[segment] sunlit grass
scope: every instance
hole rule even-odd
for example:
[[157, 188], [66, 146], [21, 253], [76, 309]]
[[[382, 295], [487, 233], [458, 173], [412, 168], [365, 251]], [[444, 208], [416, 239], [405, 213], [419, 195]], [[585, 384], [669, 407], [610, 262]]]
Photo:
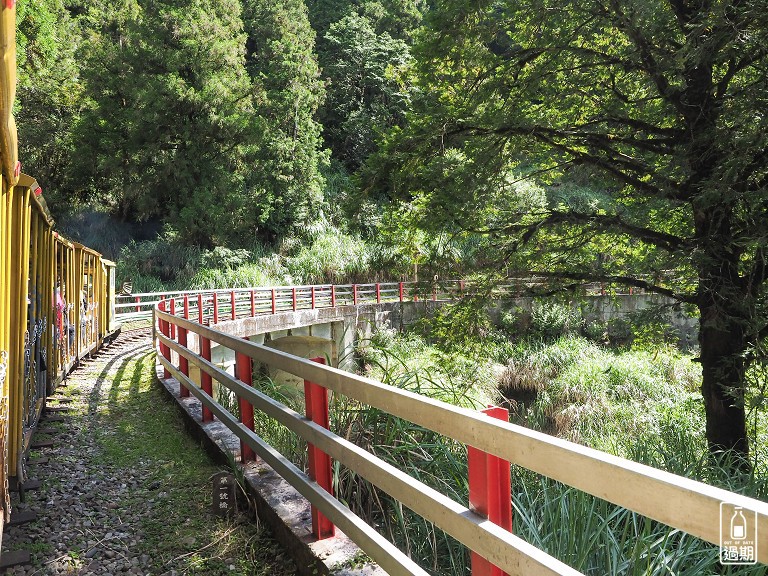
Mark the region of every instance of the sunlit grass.
[[115, 503], [121, 511], [143, 510], [141, 517], [134, 517], [142, 536], [135, 554], [146, 554], [151, 558], [153, 573], [164, 573], [171, 569], [188, 574], [214, 575], [219, 574], [266, 575], [294, 574], [295, 567], [265, 530], [248, 515], [227, 521], [216, 519], [210, 511], [212, 489], [210, 477], [221, 469], [214, 465], [202, 449], [187, 434], [175, 407], [164, 395], [154, 377], [154, 353], [143, 351], [124, 358], [111, 369], [105, 370], [103, 384], [94, 391], [89, 403], [97, 411], [97, 423], [85, 433], [95, 434], [99, 446], [98, 467], [105, 474], [124, 473], [131, 489], [120, 493]]

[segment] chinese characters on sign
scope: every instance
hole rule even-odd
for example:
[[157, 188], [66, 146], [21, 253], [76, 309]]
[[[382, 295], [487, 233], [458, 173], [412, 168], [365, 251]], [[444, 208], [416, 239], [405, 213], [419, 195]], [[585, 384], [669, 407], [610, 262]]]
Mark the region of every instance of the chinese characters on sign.
[[720, 507], [720, 562], [724, 565], [747, 565], [756, 564], [757, 560], [758, 541], [757, 534], [757, 512], [745, 511], [739, 506], [725, 502], [721, 502]]
[[236, 483], [233, 475], [226, 472], [221, 472], [216, 474], [212, 477], [213, 485], [213, 492], [212, 511], [215, 515], [223, 517], [233, 516], [237, 512], [236, 493]]

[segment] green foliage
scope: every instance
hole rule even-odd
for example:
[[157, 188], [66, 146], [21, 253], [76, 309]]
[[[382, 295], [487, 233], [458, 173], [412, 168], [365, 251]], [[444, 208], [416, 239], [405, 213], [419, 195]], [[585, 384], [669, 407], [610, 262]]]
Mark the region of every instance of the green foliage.
[[[487, 267], [503, 279], [510, 272], [552, 279], [549, 290], [570, 290], [591, 281], [630, 283], [701, 308], [702, 393], [710, 420], [707, 431], [713, 451], [733, 448], [746, 453], [749, 445], [744, 423], [745, 360], [765, 336], [766, 233], [768, 226], [765, 152], [768, 136], [761, 103], [768, 97], [766, 38], [768, 16], [747, 2], [721, 10], [706, 4], [685, 7], [660, 1], [619, 3], [557, 1], [466, 3], [447, 0], [431, 11], [415, 55], [416, 99], [404, 130], [392, 130], [378, 159], [370, 163], [370, 186], [379, 195], [395, 196], [416, 212], [412, 218], [423, 229], [437, 233], [472, 231], [487, 237], [489, 244]], [[519, 178], [533, 180], [544, 193], [536, 197], [520, 193]]]
[[[175, 227], [185, 243], [211, 248], [215, 246], [247, 247], [257, 239], [268, 240], [299, 229], [317, 214], [321, 200], [322, 179], [319, 170], [327, 156], [320, 151], [320, 126], [313, 120], [323, 94], [313, 50], [314, 37], [302, 2], [220, 0], [204, 5], [182, 0], [153, 0], [143, 3], [92, 3], [78, 8], [74, 25], [53, 0], [46, 0], [39, 11], [25, 17], [22, 38], [29, 47], [29, 88], [30, 113], [43, 115], [43, 125], [50, 134], [37, 151], [30, 149], [32, 159], [41, 158], [41, 174], [55, 178], [59, 193], [69, 201], [98, 202], [123, 221], [159, 218]], [[73, 50], [78, 49], [82, 73], [74, 65]], [[57, 44], [56, 37], [69, 38]]]
[[368, 281], [368, 275], [371, 270], [369, 249], [365, 242], [359, 238], [345, 234], [333, 229], [327, 229], [320, 232], [309, 245], [302, 246], [296, 254], [286, 259], [287, 267], [295, 281], [302, 283], [338, 282], [342, 279], [357, 281]]
[[[309, 0], [306, 3], [309, 10], [310, 19], [314, 28], [322, 39], [331, 25], [351, 13], [357, 13], [371, 20], [375, 26], [376, 32], [381, 33], [386, 32], [394, 38], [408, 40], [412, 38], [422, 19], [422, 15], [427, 9], [427, 3], [421, 0]], [[321, 56], [326, 48], [321, 41], [318, 46]]]
[[314, 32], [310, 26], [304, 1], [298, 0], [245, 0], [243, 13], [247, 42], [246, 67], [252, 83], [254, 112], [251, 136], [258, 144], [251, 147], [248, 159], [250, 165], [258, 168], [249, 170], [245, 182], [245, 194], [240, 209], [246, 222], [255, 215], [259, 237], [271, 239], [289, 233], [295, 233], [317, 216], [320, 206], [323, 181], [320, 170], [327, 161], [327, 155], [321, 151], [321, 126], [315, 120], [317, 109], [325, 96], [314, 51]]
[[664, 427], [672, 427], [687, 433], [687, 441], [699, 445], [704, 426], [702, 404], [697, 394], [701, 371], [688, 357], [668, 349], [621, 351], [611, 351], [576, 336], [564, 336], [550, 344], [527, 343], [516, 349], [499, 381], [508, 396], [521, 402], [518, 413], [521, 422], [531, 427], [626, 456], [631, 450], [637, 436], [651, 433], [661, 439]]
[[278, 251], [257, 242], [250, 244], [248, 249], [233, 249], [220, 246], [208, 250], [189, 244], [171, 228], [167, 228], [153, 240], [133, 241], [122, 248], [118, 262], [118, 283], [131, 279], [134, 284], [134, 291], [174, 289], [206, 289], [236, 287], [253, 287], [299, 283], [358, 283], [376, 281], [380, 275], [382, 280], [389, 280], [403, 269], [397, 255], [390, 252], [384, 247], [362, 240], [358, 235], [348, 234], [325, 222], [319, 220], [314, 227], [305, 229], [305, 242], [296, 237], [285, 237]]
[[75, 22], [61, 0], [34, 0], [17, 4], [17, 63], [18, 75], [16, 119], [19, 137], [19, 156], [23, 162], [25, 172], [34, 176], [43, 189], [50, 208], [56, 216], [64, 212], [70, 199], [67, 194], [69, 167], [74, 151], [72, 140], [72, 125], [77, 119], [80, 111], [83, 88], [80, 78], [80, 65], [75, 58], [81, 41]]
[[370, 18], [351, 12], [330, 26], [325, 36], [325, 50], [322, 61], [324, 72], [331, 77], [327, 101], [322, 115], [326, 133], [326, 141], [336, 157], [340, 159], [351, 169], [356, 169], [376, 149], [375, 140], [378, 132], [402, 123], [409, 101], [409, 90], [400, 77], [409, 65], [410, 59], [409, 49], [405, 41], [393, 39], [386, 31], [378, 35]]
[[117, 268], [117, 278], [119, 282], [130, 280], [134, 283], [134, 292], [141, 292], [147, 289], [146, 283], [155, 286], [159, 285], [165, 288], [175, 287], [179, 283], [183, 283], [185, 278], [191, 277], [199, 265], [202, 254], [200, 248], [185, 245], [176, 238], [165, 236], [159, 236], [154, 240], [149, 240], [138, 242], [132, 241], [122, 249]]
[[568, 303], [563, 303], [539, 300], [532, 301], [530, 327], [534, 337], [540, 337], [546, 341], [550, 341], [579, 329], [581, 322], [581, 315], [579, 310], [574, 308]]
[[251, 109], [242, 48], [244, 41], [239, 1], [221, 0], [205, 6], [188, 2], [154, 0], [141, 7], [131, 4], [91, 5], [83, 20], [91, 33], [85, 48], [85, 78], [91, 103], [74, 130], [79, 153], [71, 169], [80, 179], [77, 185], [110, 205], [114, 213], [124, 218], [144, 218], [159, 215], [174, 221], [187, 240], [206, 243], [231, 229], [235, 198], [232, 194], [242, 188], [244, 143]]
[[241, 263], [250, 259], [252, 254], [248, 251], [243, 249], [231, 249], [220, 246], [218, 246], [210, 250], [204, 251], [201, 256], [200, 265], [206, 268], [221, 268], [231, 270], [235, 268]]
[[679, 339], [679, 333], [669, 322], [668, 310], [664, 308], [654, 307], [642, 309], [632, 313], [629, 318], [632, 330], [632, 345], [634, 348], [655, 349], [660, 345], [677, 343]]
[[412, 329], [425, 335], [432, 342], [443, 350], [452, 351], [468, 351], [480, 348], [479, 343], [484, 341], [491, 331], [491, 322], [482, 305], [469, 299], [465, 299], [453, 304], [444, 305], [438, 308], [429, 316], [425, 316], [419, 319]]

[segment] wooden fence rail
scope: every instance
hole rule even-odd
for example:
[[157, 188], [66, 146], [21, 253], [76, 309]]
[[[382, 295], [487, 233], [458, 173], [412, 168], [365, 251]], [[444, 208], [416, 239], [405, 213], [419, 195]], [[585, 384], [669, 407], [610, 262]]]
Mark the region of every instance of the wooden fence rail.
[[[474, 283], [457, 280], [435, 282], [399, 282], [363, 284], [282, 286], [234, 289], [238, 317], [247, 316], [251, 293], [258, 303], [275, 301], [278, 311], [383, 302], [455, 299], [475, 289]], [[117, 295], [115, 309], [119, 322], [152, 317], [152, 311], [159, 302], [171, 299], [182, 299], [186, 294], [192, 302], [200, 293], [215, 299], [231, 313], [230, 299], [233, 289], [169, 291]], [[489, 296], [496, 298], [501, 298], [519, 295], [522, 286], [531, 287], [542, 280], [533, 278], [514, 284], [497, 286]], [[599, 285], [584, 286], [589, 293], [596, 295], [602, 293]], [[260, 313], [270, 313], [270, 309], [262, 308]]]
[[[757, 516], [757, 534], [768, 535], [768, 503], [736, 494], [461, 408], [229, 335], [213, 328], [155, 309], [155, 321], [175, 326], [177, 332], [192, 333], [273, 368], [279, 369], [473, 447], [715, 544], [720, 540], [720, 504], [725, 501]], [[579, 574], [574, 570], [469, 510], [466, 504], [457, 503], [369, 453], [320, 426], [233, 377], [170, 337], [171, 329], [157, 337], [168, 358], [158, 355], [164, 367], [242, 440], [292, 484], [391, 574], [420, 574], [424, 573], [360, 523], [359, 519], [311, 481], [239, 422], [180, 370], [178, 365], [191, 363], [242, 398], [386, 492], [509, 574]], [[758, 548], [758, 561], [768, 564], [768, 545]], [[175, 356], [179, 364], [170, 363]]]

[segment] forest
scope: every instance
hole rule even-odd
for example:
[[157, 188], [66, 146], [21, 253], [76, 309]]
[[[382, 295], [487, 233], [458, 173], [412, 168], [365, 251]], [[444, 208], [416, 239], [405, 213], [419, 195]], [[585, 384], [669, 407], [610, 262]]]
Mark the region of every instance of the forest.
[[[19, 4], [19, 81], [17, 111], [21, 161], [40, 183], [60, 229], [116, 259], [123, 279], [133, 281], [135, 291], [292, 283], [470, 278], [487, 288], [529, 277], [538, 281], [520, 285], [535, 301], [525, 345], [511, 343], [520, 328], [511, 312], [491, 327], [472, 300], [423, 323], [414, 350], [435, 346], [437, 356], [451, 350], [518, 369], [505, 380], [508, 390], [535, 391], [544, 411], [518, 414], [529, 425], [575, 434], [576, 439], [684, 474], [740, 487], [758, 497], [766, 498], [768, 255], [768, 11], [765, 1], [597, 0], [464, 1], [460, 0], [169, 0], [34, 0]], [[571, 306], [596, 282], [612, 293], [627, 288], [664, 297], [664, 307], [623, 328], [589, 325]], [[616, 429], [600, 437], [598, 413], [584, 416], [585, 429], [569, 426], [581, 417], [566, 409], [597, 394], [560, 381], [581, 354], [596, 360], [595, 368], [572, 382], [602, 381], [601, 408], [617, 412]], [[697, 340], [683, 352], [658, 318], [672, 312], [697, 319]], [[644, 425], [613, 404], [622, 394], [657, 401]], [[625, 424], [638, 432], [635, 448], [611, 446]], [[617, 373], [638, 384], [632, 393], [615, 391]], [[564, 388], [559, 399], [542, 393], [547, 381]], [[372, 364], [382, 368], [389, 353], [374, 347]], [[566, 414], [568, 426], [558, 428], [551, 419]], [[724, 476], [707, 467], [716, 462]]]

